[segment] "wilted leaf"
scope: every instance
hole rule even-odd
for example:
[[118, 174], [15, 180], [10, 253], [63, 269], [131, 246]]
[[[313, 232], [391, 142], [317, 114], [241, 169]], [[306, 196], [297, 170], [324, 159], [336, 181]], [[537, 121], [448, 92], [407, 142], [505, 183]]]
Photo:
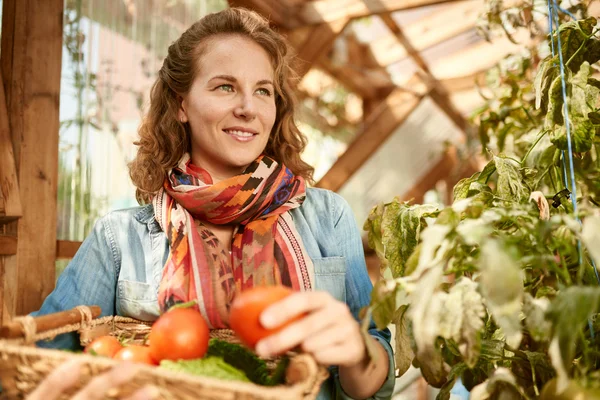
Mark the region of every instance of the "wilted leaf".
[[515, 378], [510, 370], [501, 367], [495, 370], [493, 374], [483, 383], [474, 387], [471, 391], [470, 396], [470, 400], [489, 400], [493, 399], [510, 400], [518, 400], [522, 399], [521, 393], [522, 391], [518, 386]]
[[520, 203], [523, 199], [527, 199], [529, 195], [529, 190], [523, 183], [521, 172], [515, 162], [504, 157], [494, 156], [494, 160], [498, 174], [498, 194], [503, 198], [513, 200]]
[[[570, 87], [569, 112], [571, 119], [571, 142], [572, 150], [577, 153], [587, 152], [591, 149], [594, 137], [596, 133], [596, 129], [592, 121], [588, 118], [588, 114], [594, 110], [589, 107], [597, 101], [600, 90], [593, 86], [587, 84], [591, 73], [591, 67], [589, 63], [584, 62], [577, 73], [570, 79]], [[568, 142], [566, 126], [561, 125], [553, 128], [551, 139], [552, 143], [561, 150], [568, 150]]]
[[581, 234], [581, 239], [591, 256], [595, 263], [597, 267], [600, 267], [600, 216], [588, 216], [583, 222], [583, 226]]
[[536, 97], [535, 107], [538, 109], [545, 103], [544, 98], [545, 92], [548, 87], [548, 83], [552, 81], [553, 78], [552, 73], [556, 73], [556, 69], [553, 67], [556, 62], [556, 57], [547, 56], [542, 62], [541, 61], [535, 78], [534, 85]]
[[455, 286], [453, 286], [445, 300], [440, 318], [440, 336], [449, 339], [453, 339], [458, 345], [459, 350], [465, 362], [470, 368], [474, 367], [479, 356], [480, 330], [484, 327], [484, 323], [482, 319], [485, 315], [485, 310], [482, 297], [477, 291], [477, 284], [464, 276]]
[[[411, 206], [407, 203], [401, 203], [398, 199], [394, 199], [391, 203], [384, 205], [381, 214], [381, 240], [383, 257], [391, 271], [394, 278], [400, 277], [405, 275], [405, 264], [415, 249], [419, 241], [421, 229], [425, 224], [423, 218], [432, 215], [437, 211], [437, 207], [430, 205], [415, 205]], [[376, 234], [371, 235], [375, 241]]]
[[446, 225], [439, 225], [437, 224], [429, 227], [423, 231], [418, 264], [416, 269], [413, 273], [413, 275], [420, 275], [425, 269], [437, 266], [442, 267], [445, 254], [451, 243], [446, 238], [446, 237], [453, 227]]
[[530, 195], [529, 201], [533, 200], [537, 205], [539, 210], [539, 214], [540, 220], [549, 220], [550, 216], [550, 208], [547, 200], [542, 192], [538, 191], [533, 191]]
[[482, 242], [484, 238], [488, 237], [492, 232], [492, 226], [486, 221], [479, 219], [465, 219], [457, 226], [456, 230], [459, 235], [466, 244], [471, 245], [478, 245]]
[[398, 288], [394, 281], [388, 281], [381, 279], [373, 286], [371, 298], [371, 310], [373, 319], [379, 330], [387, 327], [393, 319], [396, 309], [396, 295]]
[[408, 321], [406, 312], [407, 306], [401, 306], [396, 312], [393, 321], [395, 328], [395, 365], [399, 375], [403, 375], [409, 368], [414, 358], [414, 353], [411, 344], [411, 340], [408, 331]]
[[537, 341], [545, 340], [549, 339], [551, 332], [551, 323], [545, 319], [545, 314], [550, 304], [549, 298], [544, 297], [535, 299], [529, 293], [525, 293], [523, 304], [523, 311], [525, 318], [525, 324], [531, 335]]
[[480, 283], [481, 290], [491, 314], [506, 336], [506, 342], [512, 347], [518, 347], [522, 336], [520, 320], [521, 304], [523, 296], [523, 280], [522, 271], [514, 260], [509, 254], [506, 248], [503, 248], [497, 240], [489, 240], [482, 246], [479, 262], [481, 272]]
[[368, 241], [369, 247], [376, 251], [376, 253], [382, 264], [382, 269], [387, 266], [387, 262], [385, 259], [382, 240], [381, 221], [384, 208], [384, 204], [380, 204], [372, 208], [367, 219], [364, 224], [363, 229], [368, 232]]
[[425, 271], [411, 295], [410, 301], [409, 316], [412, 322], [413, 335], [417, 348], [417, 352], [416, 356], [421, 370], [427, 382], [438, 388], [446, 382], [447, 368], [436, 345], [436, 340], [439, 334], [439, 326], [440, 316], [446, 293], [436, 290], [442, 279], [442, 272], [441, 268], [432, 268]]

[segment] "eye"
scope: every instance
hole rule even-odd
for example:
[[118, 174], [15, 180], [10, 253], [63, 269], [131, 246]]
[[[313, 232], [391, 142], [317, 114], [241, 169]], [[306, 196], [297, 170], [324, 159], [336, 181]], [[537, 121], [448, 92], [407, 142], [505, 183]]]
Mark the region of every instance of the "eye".
[[271, 96], [271, 91], [265, 88], [260, 88], [256, 90], [261, 95], [269, 97]]
[[233, 86], [230, 84], [224, 84], [217, 87], [217, 89], [218, 89], [225, 92], [233, 92]]

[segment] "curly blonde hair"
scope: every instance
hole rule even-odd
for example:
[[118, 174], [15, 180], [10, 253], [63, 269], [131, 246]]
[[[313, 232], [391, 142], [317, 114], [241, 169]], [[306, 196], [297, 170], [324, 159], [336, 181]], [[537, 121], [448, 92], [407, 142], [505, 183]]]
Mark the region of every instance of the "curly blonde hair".
[[171, 45], [150, 94], [150, 107], [139, 129], [139, 140], [133, 144], [138, 146], [137, 155], [129, 165], [131, 179], [136, 187], [136, 198], [140, 204], [148, 203], [163, 185], [168, 170], [175, 167], [185, 152], [190, 152], [191, 135], [188, 124], [181, 123], [178, 118], [181, 97], [189, 92], [196, 74], [198, 62], [204, 53], [211, 39], [218, 35], [238, 35], [249, 38], [264, 48], [271, 58], [275, 77], [275, 90], [276, 120], [264, 153], [268, 156], [285, 165], [296, 175], [301, 176], [311, 182], [314, 169], [299, 157], [306, 145], [306, 139], [295, 124], [294, 113], [297, 101], [289, 81], [295, 77], [292, 69], [288, 44], [282, 36], [270, 28], [267, 20], [255, 12], [240, 8], [231, 8], [220, 12], [207, 15], [195, 23]]

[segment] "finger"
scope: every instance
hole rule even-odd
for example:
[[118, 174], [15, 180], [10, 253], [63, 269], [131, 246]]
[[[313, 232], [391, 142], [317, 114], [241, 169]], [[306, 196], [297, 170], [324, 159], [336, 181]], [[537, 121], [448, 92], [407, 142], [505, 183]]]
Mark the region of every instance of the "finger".
[[158, 399], [160, 395], [160, 391], [156, 387], [148, 385], [138, 390], [131, 395], [122, 400], [151, 400]]
[[315, 292], [297, 292], [273, 304], [263, 311], [260, 316], [260, 322], [266, 328], [275, 328], [296, 317], [305, 313], [308, 313], [323, 307], [335, 300], [327, 292], [321, 291]]
[[72, 400], [84, 400], [103, 399], [108, 391], [114, 388], [116, 388], [131, 380], [141, 367], [132, 363], [123, 363], [107, 372], [100, 375], [91, 380], [87, 385], [72, 398]]
[[[366, 347], [358, 325], [355, 321], [351, 321], [343, 326], [338, 325], [333, 326], [327, 330], [312, 336], [302, 343], [302, 349], [306, 352], [311, 354], [320, 362], [327, 365], [354, 365], [361, 361], [365, 355]], [[329, 358], [329, 350], [333, 348], [337, 348], [339, 352], [333, 360]]]
[[273, 354], [279, 354], [299, 345], [312, 336], [319, 336], [320, 332], [328, 328], [333, 325], [338, 325], [344, 321], [355, 323], [351, 316], [347, 306], [343, 303], [336, 301], [330, 301], [325, 307], [308, 315], [300, 320], [289, 325], [279, 332], [268, 337], [259, 342], [256, 347], [256, 351], [260, 356], [267, 357]]
[[308, 337], [302, 342], [301, 347], [304, 352], [315, 354], [324, 349], [339, 346], [348, 339], [348, 335], [341, 331], [339, 326], [333, 325], [327, 329], [319, 332], [319, 333]]
[[75, 359], [63, 363], [44, 379], [40, 384], [27, 398], [27, 400], [54, 400], [60, 397], [63, 392], [77, 383], [81, 374], [81, 368], [83, 364], [83, 360]]

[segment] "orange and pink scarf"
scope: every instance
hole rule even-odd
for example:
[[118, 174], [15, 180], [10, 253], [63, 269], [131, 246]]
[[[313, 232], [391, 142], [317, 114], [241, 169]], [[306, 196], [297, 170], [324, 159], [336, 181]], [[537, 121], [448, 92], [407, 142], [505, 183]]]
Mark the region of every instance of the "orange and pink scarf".
[[[168, 238], [170, 253], [166, 262], [159, 288], [159, 305], [163, 313], [174, 304], [197, 300], [198, 308], [212, 328], [227, 328], [229, 307], [237, 292], [254, 286], [281, 284], [299, 291], [311, 291], [314, 285], [314, 267], [306, 252], [289, 211], [301, 205], [305, 198], [306, 188], [304, 178], [293, 175], [284, 165], [262, 155], [241, 174], [214, 184], [208, 172], [192, 164], [187, 153], [180, 161], [177, 167], [170, 170], [163, 187], [153, 199], [155, 217]], [[220, 225], [234, 225], [235, 229], [230, 254], [202, 221]]]

